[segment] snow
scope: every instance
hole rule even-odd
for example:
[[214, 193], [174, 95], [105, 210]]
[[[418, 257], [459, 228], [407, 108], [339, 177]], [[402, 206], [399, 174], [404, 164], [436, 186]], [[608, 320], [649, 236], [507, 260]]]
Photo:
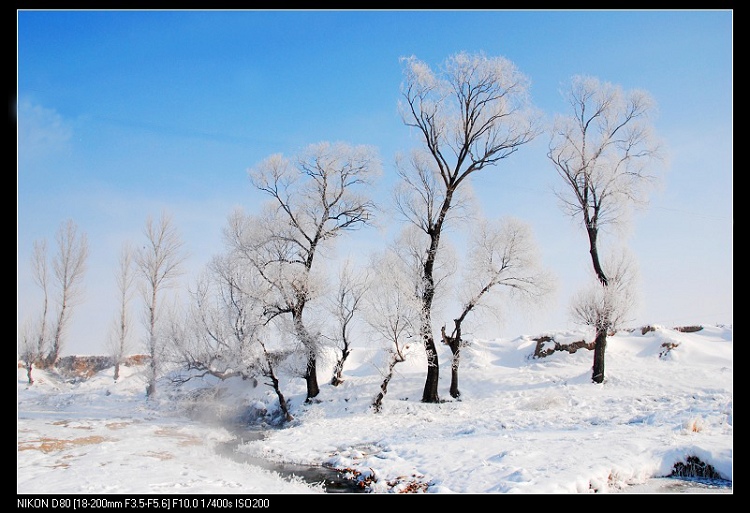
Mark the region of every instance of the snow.
[[[536, 341], [529, 335], [512, 339], [474, 340], [463, 350], [460, 371], [460, 401], [449, 397], [450, 350], [440, 347], [440, 377], [441, 403], [429, 404], [420, 401], [426, 371], [424, 353], [398, 365], [379, 414], [370, 407], [383, 379], [380, 350], [356, 347], [345, 368], [345, 382], [337, 387], [328, 384], [325, 361], [319, 370], [321, 392], [314, 403], [305, 403], [305, 383], [301, 378], [285, 377], [280, 382], [295, 419], [280, 429], [270, 425], [278, 406], [273, 390], [262, 382], [198, 379], [179, 385], [162, 378], [155, 398], [147, 400], [142, 369], [126, 367], [115, 384], [111, 367], [89, 379], [71, 382], [35, 369], [35, 384], [27, 385], [25, 369], [18, 368], [17, 490], [18, 494], [322, 494], [325, 486], [288, 475], [271, 466], [276, 463], [334, 467], [372, 494], [407, 492], [445, 494], [566, 494], [650, 491], [649, 482], [669, 475], [675, 464], [694, 456], [715, 469], [730, 484], [720, 491], [731, 494], [733, 459], [733, 338], [731, 326], [704, 326], [700, 331], [684, 332], [665, 327], [619, 332], [608, 338], [604, 384], [591, 383], [592, 351], [583, 348], [573, 353], [558, 350], [543, 358], [533, 358]], [[546, 333], [562, 343], [591, 338], [591, 333]], [[263, 437], [246, 425], [254, 414], [267, 423]], [[261, 459], [270, 462], [263, 468], [250, 463]]]

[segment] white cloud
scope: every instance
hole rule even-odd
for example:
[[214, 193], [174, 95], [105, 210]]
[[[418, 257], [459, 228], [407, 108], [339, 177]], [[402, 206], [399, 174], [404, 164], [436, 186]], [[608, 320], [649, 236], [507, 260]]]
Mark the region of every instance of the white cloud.
[[18, 101], [17, 112], [18, 146], [18, 153], [19, 161], [28, 160], [30, 161], [67, 151], [73, 132], [71, 125], [56, 111], [33, 102], [27, 99]]

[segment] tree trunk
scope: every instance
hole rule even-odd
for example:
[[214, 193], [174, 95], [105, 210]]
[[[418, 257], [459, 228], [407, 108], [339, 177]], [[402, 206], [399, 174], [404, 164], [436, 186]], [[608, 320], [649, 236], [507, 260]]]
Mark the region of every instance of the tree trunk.
[[436, 403], [440, 401], [438, 393], [439, 373], [439, 364], [437, 351], [432, 331], [431, 314], [435, 291], [434, 268], [439, 248], [443, 224], [448, 212], [451, 208], [452, 198], [456, 185], [452, 185], [447, 188], [445, 198], [442, 204], [440, 213], [435, 224], [428, 233], [431, 239], [423, 269], [423, 278], [425, 285], [422, 300], [422, 313], [423, 317], [421, 329], [421, 335], [423, 339], [427, 357], [428, 369], [423, 393], [422, 402], [431, 403]]
[[604, 380], [605, 352], [607, 339], [607, 329], [598, 329], [596, 334], [594, 350], [594, 356], [592, 376], [592, 381], [596, 383], [602, 383]]
[[431, 330], [431, 325], [428, 315], [422, 328], [424, 344], [427, 356], [427, 375], [423, 392], [422, 402], [429, 403], [435, 403], [439, 402], [438, 388], [439, 376], [439, 365], [435, 342]]
[[316, 357], [313, 347], [308, 349], [307, 363], [305, 377], [307, 389], [307, 401], [310, 401], [319, 394], [320, 389], [318, 384], [317, 373]]
[[387, 387], [392, 377], [393, 364], [391, 364], [389, 373], [386, 376], [381, 386], [381, 390], [376, 397], [372, 405], [376, 413], [380, 412], [382, 408], [382, 401], [384, 397], [387, 392]]
[[373, 409], [378, 414], [381, 410], [382, 405], [382, 401], [387, 392], [387, 388], [389, 383], [392, 378], [394, 369], [396, 364], [400, 362], [404, 361], [404, 358], [397, 355], [394, 355], [390, 363], [389, 362], [388, 372], [385, 377], [381, 385], [381, 390], [376, 397], [372, 404]]
[[347, 349], [342, 351], [342, 355], [340, 359], [336, 363], [334, 369], [333, 375], [331, 381], [331, 385], [336, 386], [340, 385], [344, 380], [342, 377], [343, 372], [343, 368], [346, 360], [351, 352], [351, 351]]
[[317, 364], [316, 351], [312, 339], [302, 321], [302, 314], [305, 304], [301, 303], [292, 313], [294, 328], [298, 339], [306, 349], [307, 353], [306, 357], [307, 359], [304, 377], [306, 384], [307, 392], [306, 401], [309, 402], [320, 393], [317, 375]]
[[307, 353], [306, 357], [307, 361], [304, 375], [307, 391], [306, 402], [309, 402], [320, 393], [317, 375], [317, 361], [315, 344], [305, 326], [302, 320], [302, 314], [306, 303], [301, 298], [292, 312], [292, 316], [295, 334], [300, 342], [304, 347]]
[[284, 421], [289, 422], [294, 419], [289, 410], [288, 405], [284, 396], [280, 389], [279, 381], [274, 372], [272, 367], [268, 375], [272, 382], [272, 386], [278, 398], [280, 408], [284, 416]]
[[151, 398], [156, 392], [157, 365], [155, 351], [152, 350], [150, 355], [149, 370], [148, 382], [147, 386], [146, 391], [147, 398]]
[[608, 284], [608, 280], [604, 272], [600, 262], [597, 245], [598, 229], [594, 227], [587, 228], [590, 245], [590, 253], [594, 270], [598, 279], [602, 285], [607, 286]]
[[119, 359], [115, 362], [114, 371], [114, 378], [113, 378], [115, 382], [119, 379], [120, 369], [120, 364]]
[[156, 319], [157, 297], [157, 289], [156, 280], [152, 280], [151, 297], [151, 302], [149, 306], [149, 346], [148, 348], [150, 357], [148, 383], [146, 391], [147, 398], [153, 396], [156, 392], [157, 360]]
[[439, 378], [439, 360], [432, 331], [431, 314], [432, 304], [435, 292], [434, 287], [434, 267], [439, 241], [439, 230], [431, 234], [432, 242], [424, 265], [423, 274], [425, 288], [422, 299], [422, 323], [420, 329], [427, 357], [427, 374], [423, 391], [422, 402], [431, 403], [439, 402], [438, 388]]
[[[603, 383], [604, 379], [604, 369], [605, 355], [607, 332], [606, 328], [597, 327], [594, 349], [594, 360], [592, 370], [592, 381], [596, 383]], [[598, 229], [591, 223], [587, 228], [590, 245], [590, 252], [594, 269], [597, 277], [602, 286], [606, 288], [608, 285], [608, 280], [601, 266], [598, 253], [597, 244]]]
[[47, 368], [54, 368], [60, 356], [62, 345], [62, 341], [64, 325], [66, 321], [67, 297], [66, 299], [67, 290], [63, 291], [64, 296], [62, 300], [62, 304], [58, 318], [54, 336], [52, 346], [47, 358]]
[[458, 388], [458, 374], [460, 358], [461, 334], [461, 319], [456, 319], [454, 322], [456, 326], [454, 332], [456, 336], [448, 336], [445, 331], [445, 326], [442, 327], [441, 332], [444, 343], [450, 347], [452, 353], [451, 374], [450, 395], [456, 399], [460, 397], [460, 392]]
[[460, 350], [456, 345], [455, 349], [451, 344], [451, 350], [453, 351], [453, 355], [451, 369], [451, 374], [450, 395], [457, 400], [460, 396], [460, 392], [458, 388], [458, 374], [459, 364]]
[[[272, 356], [268, 351], [265, 345], [262, 341], [259, 341], [264, 353], [267, 369], [262, 369], [262, 375], [271, 379], [271, 385], [275, 392], [279, 401], [279, 406], [283, 414], [284, 423], [294, 420], [291, 414], [286, 400], [281, 390], [279, 382], [274, 369], [274, 360]], [[257, 380], [253, 379], [253, 387], [257, 386]]]
[[33, 366], [31, 362], [27, 362], [26, 366], [27, 372], [27, 376], [28, 384], [33, 386], [34, 380], [32, 376], [32, 366]]

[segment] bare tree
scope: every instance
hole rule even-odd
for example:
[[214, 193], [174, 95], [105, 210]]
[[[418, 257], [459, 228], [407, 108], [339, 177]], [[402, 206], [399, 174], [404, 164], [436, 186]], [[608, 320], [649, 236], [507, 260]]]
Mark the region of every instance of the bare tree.
[[264, 304], [263, 297], [268, 291], [268, 284], [263, 281], [253, 266], [249, 265], [236, 253], [230, 252], [213, 259], [200, 279], [192, 295], [190, 314], [179, 326], [172, 326], [170, 332], [174, 346], [178, 350], [181, 361], [189, 371], [198, 371], [187, 378], [209, 374], [222, 380], [234, 377], [250, 380], [257, 386], [256, 376], [260, 375], [269, 380], [265, 383], [272, 387], [278, 399], [283, 421], [294, 420], [282, 391], [276, 368], [289, 352], [274, 347], [267, 341], [269, 334], [268, 322], [263, 313]]
[[19, 357], [26, 369], [27, 379], [28, 385], [33, 385], [34, 381], [32, 374], [33, 370], [33, 366], [39, 357], [37, 342], [37, 335], [33, 333], [34, 328], [32, 322], [27, 320], [19, 330], [18, 334], [19, 338]]
[[271, 381], [265, 383], [274, 389], [279, 402], [279, 406], [282, 412], [284, 421], [287, 422], [294, 420], [289, 408], [288, 403], [280, 388], [280, 382], [277, 375], [276, 368], [277, 364], [283, 359], [284, 355], [272, 351], [268, 349], [268, 345], [262, 338], [258, 338], [258, 342], [263, 352], [264, 358], [262, 368], [263, 375]]
[[623, 250], [603, 262], [603, 268], [606, 272], [609, 279], [608, 285], [604, 286], [597, 280], [579, 292], [571, 303], [571, 309], [574, 317], [582, 324], [596, 328], [597, 334], [602, 331], [606, 332], [615, 330], [628, 320], [628, 316], [636, 302], [636, 289], [637, 273], [635, 261], [627, 251]]
[[414, 279], [417, 275], [410, 267], [414, 262], [408, 253], [399, 255], [397, 250], [390, 249], [374, 257], [371, 264], [373, 279], [365, 297], [365, 320], [375, 333], [385, 344], [388, 357], [380, 389], [371, 406], [377, 414], [382, 410], [382, 403], [394, 374], [395, 366], [400, 363], [405, 362], [414, 345], [412, 341], [416, 338], [419, 327], [420, 310], [421, 306], [418, 291], [419, 286]]
[[351, 261], [346, 261], [340, 270], [337, 294], [332, 302], [332, 309], [337, 332], [334, 338], [339, 353], [334, 366], [331, 384], [337, 386], [343, 382], [343, 370], [347, 359], [351, 353], [352, 347], [352, 337], [351, 332], [353, 323], [362, 306], [362, 301], [368, 287], [368, 279], [364, 272], [358, 272], [353, 269]]
[[466, 275], [462, 283], [464, 287], [464, 297], [457, 317], [453, 319], [453, 328], [449, 335], [443, 325], [441, 329], [443, 342], [451, 348], [452, 355], [450, 395], [455, 398], [459, 398], [458, 375], [461, 348], [467, 344], [462, 335], [463, 325], [469, 315], [477, 310], [490, 305], [492, 298], [500, 296], [501, 292], [508, 292], [503, 301], [510, 302], [515, 300], [536, 301], [544, 297], [552, 290], [553, 280], [550, 273], [541, 268], [536, 245], [533, 240], [530, 227], [519, 220], [509, 217], [496, 221], [480, 220], [473, 228], [468, 249], [469, 263], [465, 271]]
[[636, 289], [637, 273], [635, 261], [629, 253], [624, 249], [602, 262], [602, 271], [606, 273], [608, 279], [606, 285], [602, 284], [596, 275], [590, 284], [574, 296], [571, 302], [571, 313], [574, 319], [581, 324], [592, 327], [595, 331], [593, 381], [601, 383], [596, 377], [604, 375], [604, 366], [607, 335], [615, 331], [626, 321], [636, 302]]
[[190, 309], [185, 319], [178, 320], [181, 330], [171, 329], [172, 333], [182, 332], [179, 337], [172, 335], [172, 341], [186, 370], [197, 371], [197, 376], [211, 375], [222, 380], [234, 377], [252, 380], [256, 367], [256, 356], [253, 346], [254, 338], [262, 312], [252, 313], [254, 303], [249, 301], [243, 290], [244, 272], [227, 256], [216, 256], [208, 265], [205, 272], [199, 277], [191, 294]]
[[[320, 337], [307, 326], [305, 313], [307, 305], [316, 295], [311, 281], [317, 254], [327, 242], [337, 238], [345, 232], [369, 224], [374, 207], [365, 190], [380, 167], [373, 148], [343, 144], [321, 143], [309, 146], [301, 155], [292, 160], [276, 155], [269, 157], [251, 170], [250, 174], [253, 185], [272, 198], [257, 230], [230, 234], [236, 248], [243, 253], [272, 288], [274, 293], [267, 297], [266, 314], [269, 319], [280, 316], [291, 317], [293, 332], [305, 352], [306, 364], [304, 375], [306, 381], [308, 401], [318, 395], [317, 359], [320, 348]], [[251, 239], [242, 238], [252, 232]]]
[[79, 234], [77, 226], [71, 219], [61, 224], [56, 235], [58, 251], [52, 263], [53, 272], [58, 288], [58, 306], [57, 317], [50, 349], [46, 357], [46, 364], [49, 368], [55, 365], [63, 348], [65, 331], [69, 320], [71, 310], [80, 300], [82, 296], [82, 282], [85, 274], [89, 248], [86, 233]]
[[132, 298], [135, 282], [134, 251], [130, 245], [126, 244], [121, 249], [117, 272], [115, 277], [117, 290], [119, 310], [117, 316], [114, 320], [109, 344], [109, 348], [114, 364], [114, 381], [119, 380], [120, 367], [126, 356], [131, 344], [131, 326], [129, 305]]
[[144, 233], [146, 237], [146, 244], [135, 254], [135, 264], [142, 279], [143, 286], [142, 290], [145, 304], [145, 324], [147, 331], [146, 348], [150, 359], [148, 377], [147, 396], [150, 397], [156, 393], [156, 381], [159, 373], [160, 357], [163, 347], [158, 331], [159, 316], [161, 307], [161, 296], [163, 291], [173, 285], [175, 281], [182, 273], [182, 264], [186, 257], [181, 238], [170, 216], [164, 212], [158, 221], [154, 221], [151, 217], [147, 218]]
[[36, 329], [36, 347], [33, 352], [35, 363], [44, 366], [44, 356], [47, 349], [47, 323], [49, 299], [49, 278], [47, 256], [46, 241], [44, 240], [34, 242], [32, 258], [32, 275], [35, 282], [42, 290], [42, 309], [39, 316], [38, 325]]
[[529, 80], [509, 61], [501, 57], [489, 58], [481, 54], [459, 53], [447, 58], [438, 74], [433, 72], [427, 64], [412, 57], [403, 59], [405, 79], [402, 85], [403, 100], [401, 106], [404, 123], [415, 130], [423, 143], [424, 154], [417, 160], [413, 177], [405, 182], [411, 188], [410, 201], [401, 203], [403, 213], [429, 237], [424, 264], [420, 272], [423, 282], [421, 336], [429, 359], [422, 402], [438, 402], [439, 365], [431, 318], [435, 291], [434, 266], [441, 247], [441, 238], [448, 215], [454, 207], [458, 191], [471, 175], [510, 156], [538, 134], [537, 116], [532, 112], [528, 96]]
[[[558, 194], [566, 213], [580, 220], [587, 234], [592, 267], [601, 286], [607, 288], [610, 284], [610, 279], [600, 261], [599, 238], [601, 230], [608, 226], [625, 225], [629, 213], [633, 206], [645, 203], [646, 194], [654, 183], [654, 176], [647, 174], [647, 168], [660, 158], [659, 146], [653, 134], [650, 117], [654, 109], [654, 102], [647, 93], [637, 90], [626, 92], [621, 88], [591, 77], [575, 76], [567, 99], [573, 112], [569, 115], [558, 117], [553, 128], [548, 155], [565, 186]], [[604, 379], [604, 358], [607, 334], [604, 328], [610, 322], [598, 322], [595, 347], [592, 380], [600, 384]], [[615, 292], [611, 289], [599, 297], [604, 298]], [[599, 310], [608, 311], [603, 304]]]
[[42, 292], [42, 307], [38, 317], [32, 320], [27, 318], [19, 329], [19, 356], [26, 367], [28, 384], [30, 385], [34, 383], [32, 374], [34, 365], [41, 368], [46, 367], [46, 353], [48, 344], [47, 323], [49, 303], [49, 278], [46, 240], [38, 240], [34, 242], [31, 263], [32, 276], [34, 281], [40, 288]]

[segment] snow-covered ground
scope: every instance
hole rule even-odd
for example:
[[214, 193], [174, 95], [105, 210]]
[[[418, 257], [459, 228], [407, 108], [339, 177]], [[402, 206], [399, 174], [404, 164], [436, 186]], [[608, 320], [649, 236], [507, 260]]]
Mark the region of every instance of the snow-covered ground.
[[[572, 354], [558, 351], [544, 358], [532, 358], [536, 343], [531, 337], [474, 341], [464, 350], [460, 370], [461, 400], [453, 400], [448, 393], [450, 365], [448, 348], [441, 355], [440, 387], [443, 403], [427, 404], [420, 402], [425, 375], [425, 358], [418, 353], [397, 367], [379, 414], [370, 407], [383, 379], [377, 351], [357, 348], [347, 363], [344, 383], [334, 388], [321, 366], [319, 402], [304, 404], [305, 386], [301, 378], [283, 378], [282, 387], [295, 419], [282, 429], [268, 428], [261, 437], [251, 429], [244, 433], [238, 421], [264, 409], [273, 414], [277, 403], [272, 389], [261, 382], [255, 387], [248, 381], [191, 381], [179, 387], [162, 380], [156, 399], [145, 400], [145, 381], [138, 368], [124, 368], [125, 376], [114, 384], [111, 368], [86, 381], [71, 383], [37, 370], [35, 383], [28, 387], [24, 370], [18, 370], [17, 487], [18, 494], [276, 494], [323, 493], [325, 488], [242, 460], [333, 467], [359, 482], [368, 492], [569, 494], [653, 491], [651, 478], [668, 476], [676, 465], [695, 457], [715, 470], [729, 485], [710, 491], [731, 493], [733, 458], [733, 328], [706, 326], [697, 333], [659, 327], [654, 331], [621, 331], [608, 339], [604, 384], [591, 383], [592, 352], [583, 348]], [[584, 338], [582, 333], [548, 333], [563, 344]]]

